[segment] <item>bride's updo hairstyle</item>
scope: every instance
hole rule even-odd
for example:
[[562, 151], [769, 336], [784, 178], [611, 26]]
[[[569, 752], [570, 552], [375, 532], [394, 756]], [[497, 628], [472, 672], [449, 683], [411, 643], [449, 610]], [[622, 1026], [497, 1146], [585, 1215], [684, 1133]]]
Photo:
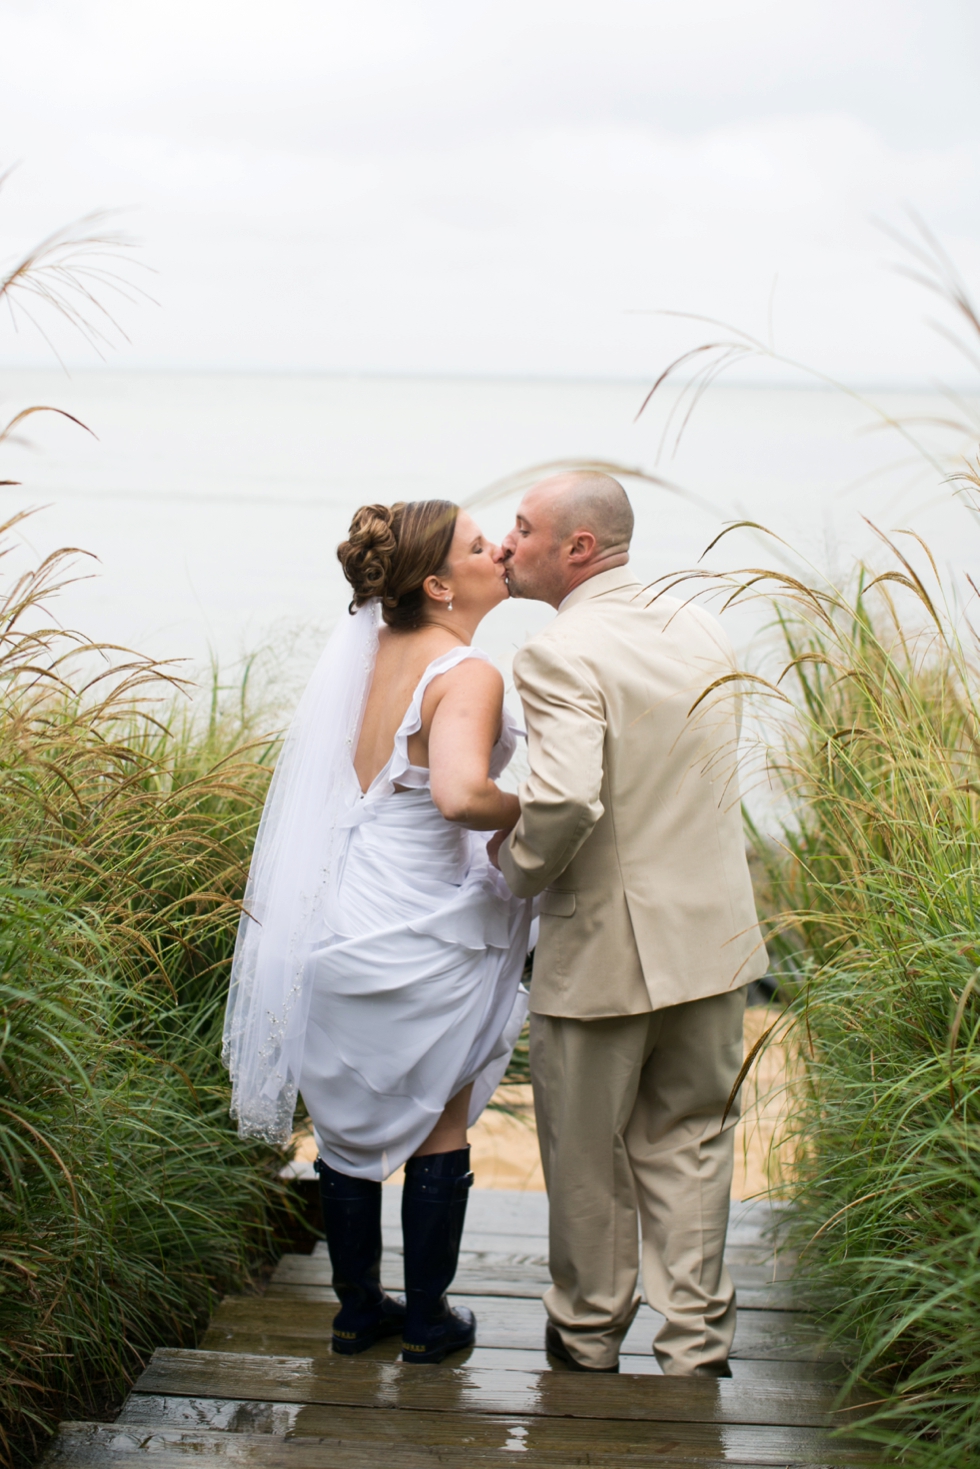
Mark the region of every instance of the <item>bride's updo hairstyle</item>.
[[425, 621], [424, 580], [445, 570], [460, 508], [445, 499], [393, 504], [389, 506], [374, 504], [361, 507], [353, 516], [348, 539], [338, 547], [337, 555], [353, 593], [351, 613], [371, 599], [380, 597], [384, 622], [394, 629], [409, 630], [421, 627]]

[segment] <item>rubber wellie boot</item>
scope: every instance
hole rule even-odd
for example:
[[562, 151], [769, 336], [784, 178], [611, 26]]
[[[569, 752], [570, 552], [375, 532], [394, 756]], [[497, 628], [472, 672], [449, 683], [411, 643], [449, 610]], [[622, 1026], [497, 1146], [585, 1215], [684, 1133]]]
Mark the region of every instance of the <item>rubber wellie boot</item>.
[[342, 1305], [333, 1322], [332, 1348], [335, 1353], [352, 1355], [363, 1351], [381, 1339], [402, 1332], [406, 1316], [404, 1298], [388, 1296], [380, 1286], [380, 1268], [382, 1253], [381, 1215], [382, 1185], [377, 1181], [353, 1178], [340, 1173], [318, 1158], [314, 1167], [319, 1176], [321, 1204], [326, 1239], [333, 1269], [333, 1287]]
[[445, 1297], [456, 1271], [469, 1190], [474, 1180], [469, 1168], [469, 1147], [457, 1151], [410, 1158], [406, 1164], [402, 1206], [407, 1316], [403, 1332], [402, 1362], [439, 1363], [449, 1354], [474, 1344], [477, 1320], [467, 1308], [451, 1309]]

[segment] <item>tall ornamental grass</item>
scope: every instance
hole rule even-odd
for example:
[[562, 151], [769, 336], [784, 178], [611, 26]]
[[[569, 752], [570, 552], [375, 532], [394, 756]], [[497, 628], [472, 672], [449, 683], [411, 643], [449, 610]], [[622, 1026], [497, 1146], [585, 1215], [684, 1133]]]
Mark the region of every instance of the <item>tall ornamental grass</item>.
[[229, 1124], [227, 1080], [219, 1061], [222, 1012], [246, 866], [275, 747], [257, 737], [247, 699], [225, 706], [218, 695], [200, 718], [156, 665], [88, 644], [56, 628], [45, 606], [64, 579], [65, 557], [60, 553], [8, 589], [0, 604], [0, 1464], [29, 1463], [59, 1417], [98, 1415], [125, 1390], [155, 1345], [191, 1343], [218, 1290], [243, 1277], [263, 1242], [266, 1207], [276, 1188], [272, 1151], [239, 1141]]
[[863, 569], [852, 587], [816, 586], [761, 569], [733, 577], [733, 597], [773, 596], [780, 653], [775, 668], [750, 680], [769, 724], [765, 750], [769, 776], [782, 794], [783, 828], [779, 844], [757, 838], [775, 918], [770, 946], [782, 971], [787, 1013], [771, 1034], [787, 1041], [796, 1060], [778, 1170], [788, 1190], [803, 1272], [824, 1307], [827, 1329], [847, 1350], [861, 1406], [852, 1414], [858, 1433], [932, 1469], [980, 1464], [980, 692], [976, 636], [966, 616], [942, 602], [926, 548], [895, 539], [892, 567], [877, 576]]

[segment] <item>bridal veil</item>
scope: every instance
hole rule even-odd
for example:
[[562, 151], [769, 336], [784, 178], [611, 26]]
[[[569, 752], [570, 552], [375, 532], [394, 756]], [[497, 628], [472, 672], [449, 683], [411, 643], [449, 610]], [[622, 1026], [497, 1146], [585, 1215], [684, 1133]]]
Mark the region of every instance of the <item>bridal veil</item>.
[[233, 961], [222, 1054], [232, 1080], [231, 1115], [237, 1120], [239, 1134], [284, 1147], [291, 1138], [311, 995], [309, 951], [324, 930], [330, 882], [346, 836], [343, 820], [361, 796], [352, 762], [377, 651], [380, 603], [373, 599], [351, 616], [345, 614], [331, 636], [299, 704], [277, 761], [256, 840]]

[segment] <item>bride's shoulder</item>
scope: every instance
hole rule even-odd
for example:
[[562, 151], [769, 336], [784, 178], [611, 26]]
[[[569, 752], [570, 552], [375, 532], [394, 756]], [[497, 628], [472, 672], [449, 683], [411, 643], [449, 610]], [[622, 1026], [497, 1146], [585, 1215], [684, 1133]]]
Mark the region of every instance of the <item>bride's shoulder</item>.
[[437, 665], [445, 657], [446, 663], [443, 669], [436, 668], [430, 686], [434, 693], [441, 697], [451, 693], [462, 698], [490, 697], [497, 701], [503, 701], [504, 682], [501, 674], [487, 654], [480, 649], [471, 647], [462, 648], [457, 644], [456, 649], [447, 649], [445, 654], [435, 661]]
[[481, 649], [472, 646], [463, 648], [449, 649], [445, 655], [446, 665], [443, 677], [484, 684], [503, 685], [502, 677], [489, 655]]

